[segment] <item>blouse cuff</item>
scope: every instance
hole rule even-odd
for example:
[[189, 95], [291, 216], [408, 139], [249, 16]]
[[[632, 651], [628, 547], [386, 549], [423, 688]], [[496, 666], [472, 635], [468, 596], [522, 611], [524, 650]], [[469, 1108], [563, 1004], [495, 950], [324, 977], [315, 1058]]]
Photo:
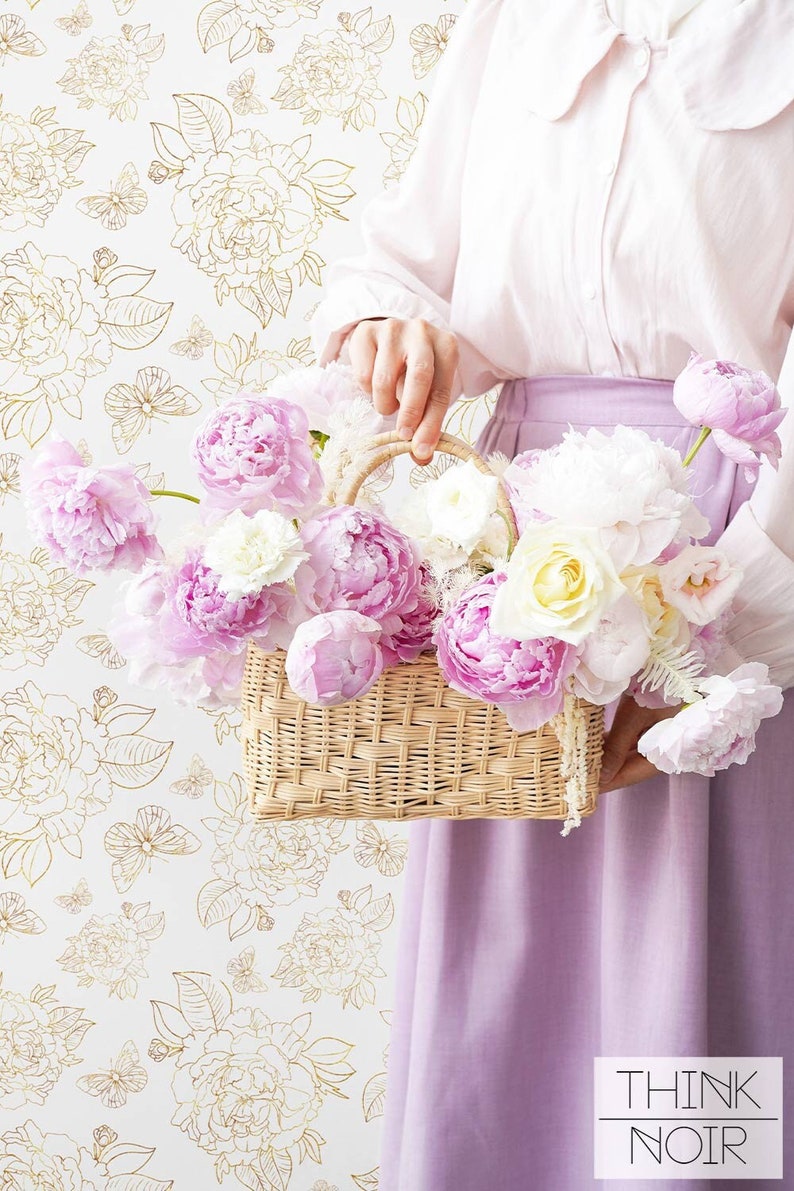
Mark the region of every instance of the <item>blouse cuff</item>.
[[734, 614], [728, 622], [726, 656], [729, 649], [742, 661], [764, 662], [769, 666], [770, 680], [785, 689], [794, 686], [794, 561], [775, 544], [758, 523], [749, 503], [745, 501], [729, 523], [717, 544], [744, 572], [742, 583], [732, 605]]

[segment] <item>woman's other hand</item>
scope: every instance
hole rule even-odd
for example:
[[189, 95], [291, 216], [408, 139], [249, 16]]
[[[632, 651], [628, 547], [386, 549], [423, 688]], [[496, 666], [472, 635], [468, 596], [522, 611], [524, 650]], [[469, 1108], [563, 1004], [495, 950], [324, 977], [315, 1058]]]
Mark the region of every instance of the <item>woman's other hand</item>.
[[374, 408], [384, 416], [399, 411], [396, 427], [402, 438], [412, 440], [411, 456], [417, 464], [425, 464], [432, 458], [449, 404], [458, 358], [457, 337], [452, 333], [438, 328], [421, 318], [404, 320], [391, 317], [380, 317], [359, 321], [344, 340], [349, 359], [359, 384], [371, 395]]
[[674, 715], [679, 708], [671, 707], [656, 709], [641, 707], [629, 695], [624, 695], [619, 702], [610, 731], [605, 736], [600, 785], [601, 793], [635, 784], [657, 775], [661, 772], [646, 758], [637, 751], [637, 742], [640, 736], [656, 722]]

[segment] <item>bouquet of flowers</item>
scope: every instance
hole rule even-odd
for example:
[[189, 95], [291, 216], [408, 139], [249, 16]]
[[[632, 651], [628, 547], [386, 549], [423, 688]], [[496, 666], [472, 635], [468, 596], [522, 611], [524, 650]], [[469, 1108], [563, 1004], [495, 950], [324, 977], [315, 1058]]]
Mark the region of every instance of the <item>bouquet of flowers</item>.
[[[266, 651], [284, 650], [288, 684], [307, 703], [329, 706], [364, 696], [386, 668], [409, 663], [431, 650], [448, 685], [474, 699], [497, 705], [518, 733], [533, 732], [561, 713], [572, 696], [604, 706], [628, 691], [642, 705], [681, 708], [646, 731], [638, 747], [660, 770], [708, 774], [749, 757], [760, 720], [779, 711], [783, 698], [762, 664], [745, 664], [726, 675], [715, 672], [741, 571], [715, 547], [699, 544], [710, 530], [691, 493], [689, 464], [707, 438], [754, 476], [763, 456], [776, 467], [781, 449], [776, 430], [784, 414], [776, 387], [766, 374], [693, 353], [674, 385], [674, 402], [701, 434], [686, 458], [638, 429], [568, 431], [559, 445], [513, 458], [492, 454], [484, 471], [471, 460], [426, 479], [389, 515], [378, 494], [376, 470], [355, 505], [334, 503], [340, 479], [389, 421], [377, 414], [345, 365], [299, 368], [277, 379], [266, 394], [238, 394], [210, 414], [193, 438], [191, 456], [203, 495], [147, 489], [129, 465], [95, 466], [63, 439], [53, 439], [32, 455], [24, 468], [23, 489], [31, 531], [56, 560], [76, 574], [121, 568], [134, 573], [121, 587], [108, 635], [129, 662], [132, 683], [168, 687], [177, 700], [212, 708], [237, 703], [249, 641]], [[197, 518], [167, 550], [156, 534], [153, 501], [170, 495], [197, 505]], [[571, 783], [564, 834], [580, 822], [581, 782]], [[509, 498], [509, 517], [500, 501], [500, 485]]]

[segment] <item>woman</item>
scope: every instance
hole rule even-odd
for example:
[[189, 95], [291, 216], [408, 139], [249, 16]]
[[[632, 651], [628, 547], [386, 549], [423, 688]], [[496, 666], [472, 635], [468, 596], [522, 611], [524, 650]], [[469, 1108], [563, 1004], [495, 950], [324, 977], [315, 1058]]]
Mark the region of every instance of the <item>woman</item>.
[[[469, 0], [451, 35], [413, 156], [400, 184], [377, 195], [363, 212], [364, 253], [333, 264], [311, 329], [321, 362], [349, 358], [382, 413], [395, 412], [418, 462], [430, 457], [449, 403], [506, 381], [476, 449], [509, 454], [558, 441], [567, 425], [639, 425], [683, 452], [694, 439], [671, 402], [672, 382], [693, 350], [779, 375], [794, 320], [794, 11], [791, 0], [626, 0]], [[593, 1185], [593, 1059], [597, 1056], [783, 1056], [785, 1104], [794, 1104], [794, 872], [789, 856], [794, 830], [794, 698], [788, 693], [782, 713], [762, 725], [752, 759], [709, 778], [661, 776], [633, 747], [652, 714], [623, 699], [606, 740], [603, 798], [596, 813], [565, 839], [554, 822], [474, 820], [412, 822], [402, 904], [380, 1180], [380, 1191], [579, 1191]], [[724, 549], [747, 569], [723, 662], [764, 661], [781, 687], [794, 687], [794, 432], [783, 423], [784, 456], [779, 473], [765, 469], [754, 491], [708, 441], [697, 458], [700, 503]], [[648, 1188], [728, 1187], [733, 1181], [694, 1178], [648, 1182]], [[785, 1128], [784, 1172], [794, 1169], [794, 1117]]]

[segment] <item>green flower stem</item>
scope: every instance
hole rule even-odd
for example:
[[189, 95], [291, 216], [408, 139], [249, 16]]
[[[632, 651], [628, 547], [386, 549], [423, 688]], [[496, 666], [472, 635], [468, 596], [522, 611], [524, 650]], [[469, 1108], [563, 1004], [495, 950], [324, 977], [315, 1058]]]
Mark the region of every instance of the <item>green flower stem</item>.
[[198, 497], [180, 491], [172, 490], [150, 490], [150, 494], [153, 496], [168, 496], [183, 499], [193, 503], [200, 504], [200, 501]]
[[711, 433], [711, 428], [703, 426], [696, 441], [683, 459], [683, 466], [689, 466], [699, 450]]

